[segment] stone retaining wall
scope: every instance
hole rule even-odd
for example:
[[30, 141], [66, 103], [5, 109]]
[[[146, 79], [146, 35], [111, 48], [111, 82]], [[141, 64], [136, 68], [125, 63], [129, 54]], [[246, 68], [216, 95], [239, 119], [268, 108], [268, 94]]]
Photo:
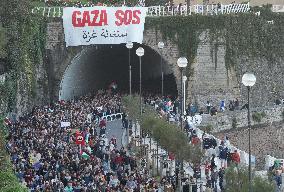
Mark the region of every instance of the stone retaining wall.
[[[256, 156], [256, 165], [257, 169], [264, 169], [265, 163], [265, 156], [270, 155], [274, 157], [284, 159], [284, 125], [283, 121], [278, 123], [275, 123], [264, 126], [256, 126], [251, 129], [251, 147], [252, 155]], [[213, 134], [219, 138], [222, 138], [225, 134], [230, 139], [231, 144], [244, 151], [248, 151], [248, 129], [241, 129], [237, 130], [231, 130], [224, 132]]]
[[[248, 110], [245, 109], [241, 110], [231, 111], [227, 111], [224, 113], [219, 113], [215, 116], [206, 115], [208, 114], [203, 115], [202, 122], [200, 126], [203, 126], [212, 125], [213, 130], [211, 131], [216, 132], [218, 132], [228, 130], [230, 130], [234, 128], [238, 128], [247, 127], [248, 123], [247, 115], [247, 111]], [[256, 113], [260, 113], [264, 112], [265, 113], [265, 117], [261, 118], [261, 122], [254, 122], [253, 118], [251, 117], [251, 120], [252, 125], [265, 124], [271, 124], [274, 122], [281, 122], [284, 118], [282, 113], [284, 110], [284, 106], [272, 106], [274, 107], [261, 108], [257, 108], [251, 109], [251, 116]], [[236, 127], [233, 127], [233, 122], [234, 118], [236, 123]]]

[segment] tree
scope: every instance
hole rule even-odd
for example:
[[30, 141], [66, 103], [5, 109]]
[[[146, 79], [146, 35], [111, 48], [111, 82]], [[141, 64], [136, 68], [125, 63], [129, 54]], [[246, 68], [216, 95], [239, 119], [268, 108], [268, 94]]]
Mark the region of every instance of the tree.
[[173, 124], [169, 124], [166, 120], [158, 116], [156, 111], [149, 106], [144, 106], [143, 109], [144, 112], [141, 117], [139, 109], [140, 105], [138, 96], [127, 96], [122, 98], [123, 105], [128, 114], [130, 118], [138, 121], [141, 126], [142, 130], [146, 132], [154, 139], [158, 142], [160, 146], [166, 150], [175, 154], [178, 159], [182, 159], [191, 162], [195, 163], [199, 163], [202, 156], [201, 147], [197, 145], [191, 145], [188, 143], [188, 139], [185, 133], [181, 131], [179, 127]]
[[7, 47], [8, 40], [7, 33], [7, 29], [3, 27], [1, 21], [0, 24], [0, 59], [2, 58], [6, 58], [7, 56], [7, 49], [6, 51]]
[[[233, 167], [228, 167], [230, 168], [226, 169], [225, 177], [226, 183], [226, 187], [225, 185], [226, 192], [248, 192], [249, 190], [249, 185], [248, 170], [245, 168], [239, 167], [241, 168]], [[254, 177], [252, 181], [252, 185], [253, 191], [262, 192], [270, 192], [275, 191], [274, 188], [274, 184], [268, 180], [260, 177]]]

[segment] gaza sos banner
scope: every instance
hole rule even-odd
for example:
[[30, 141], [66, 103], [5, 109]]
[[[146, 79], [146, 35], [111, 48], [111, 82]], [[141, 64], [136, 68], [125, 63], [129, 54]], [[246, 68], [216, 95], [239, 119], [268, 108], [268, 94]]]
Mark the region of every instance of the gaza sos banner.
[[63, 9], [63, 22], [65, 37], [66, 46], [74, 46], [96, 44], [116, 44], [125, 43], [128, 41], [142, 43], [143, 37], [144, 26], [147, 8], [143, 7], [104, 7], [100, 6], [98, 7], [85, 7], [83, 8], [67, 7]]

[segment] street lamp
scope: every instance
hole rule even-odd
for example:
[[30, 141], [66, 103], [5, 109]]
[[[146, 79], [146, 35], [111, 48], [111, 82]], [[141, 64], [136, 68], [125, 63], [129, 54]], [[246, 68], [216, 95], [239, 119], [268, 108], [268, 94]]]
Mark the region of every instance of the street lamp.
[[249, 138], [249, 192], [252, 192], [252, 186], [251, 169], [251, 128], [250, 111], [250, 87], [251, 87], [255, 84], [256, 80], [256, 78], [254, 74], [250, 73], [245, 73], [242, 78], [242, 83], [247, 87], [248, 91], [248, 120]]
[[164, 44], [163, 42], [159, 42], [158, 44], [158, 48], [161, 49], [160, 54], [160, 60], [161, 74], [161, 92], [163, 98], [164, 95], [164, 75], [163, 70], [162, 55], [162, 49], [164, 48]]
[[139, 56], [139, 66], [140, 80], [140, 87], [139, 85], [140, 89], [139, 91], [140, 95], [140, 115], [142, 115], [142, 95], [141, 95], [142, 93], [141, 88], [142, 84], [141, 83], [142, 83], [141, 76], [141, 58], [144, 54], [144, 49], [141, 47], [139, 47], [136, 51], [136, 55]]
[[[183, 112], [184, 114], [183, 105], [184, 100], [183, 95], [183, 80], [184, 80], [183, 76], [183, 72], [184, 68], [186, 68], [188, 63], [187, 59], [185, 57], [181, 57], [177, 60], [177, 64], [181, 71], [180, 81], [181, 89], [180, 94], [181, 100], [180, 109], [181, 107], [180, 112], [180, 127], [182, 131], [183, 129]], [[181, 188], [181, 183], [180, 176], [181, 178], [180, 174], [182, 169], [183, 172], [183, 161], [181, 158], [181, 168], [180, 167], [178, 177], [179, 183], [178, 181], [179, 185], [179, 188]]]
[[129, 93], [131, 96], [132, 92], [132, 88], [131, 90], [132, 86], [131, 73], [131, 60], [130, 62], [131, 57], [130, 59], [131, 54], [131, 50], [133, 47], [133, 43], [129, 41], [129, 42], [126, 43], [126, 46], [129, 51], [128, 50], [129, 54], [129, 59], [128, 57], [129, 61]]
[[184, 110], [183, 109], [183, 99], [184, 101], [183, 94], [183, 72], [184, 68], [186, 68], [188, 63], [187, 59], [184, 57], [180, 57], [177, 61], [178, 67], [180, 68], [181, 72], [181, 77], [180, 81], [181, 87], [180, 95], [181, 99], [180, 116], [180, 122], [181, 130], [183, 129], [182, 122], [183, 121], [182, 118]]
[[183, 102], [183, 114], [186, 115], [186, 109], [185, 105], [186, 101], [185, 100], [186, 86], [187, 77], [185, 76], [184, 75], [182, 81], [183, 79], [183, 99], [184, 97]]

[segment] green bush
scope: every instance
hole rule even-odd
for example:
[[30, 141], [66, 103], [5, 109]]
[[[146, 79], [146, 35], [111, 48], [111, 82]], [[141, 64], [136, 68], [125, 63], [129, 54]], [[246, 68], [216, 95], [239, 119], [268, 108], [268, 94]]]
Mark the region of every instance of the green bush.
[[127, 96], [122, 98], [123, 105], [126, 109], [127, 112], [130, 118], [138, 121], [141, 126], [142, 130], [146, 132], [156, 141], [157, 141], [160, 146], [166, 150], [175, 154], [177, 159], [181, 159], [195, 163], [199, 163], [200, 159], [201, 159], [202, 155], [201, 147], [197, 145], [189, 145], [188, 139], [186, 135], [178, 126], [173, 124], [169, 124], [165, 119], [159, 117], [156, 112], [152, 108], [148, 106], [144, 106], [142, 117], [139, 112], [140, 107], [139, 104], [139, 96]]
[[200, 127], [199, 128], [203, 131], [207, 133], [211, 133], [213, 129], [213, 125], [209, 124], [208, 125]]
[[266, 115], [265, 112], [256, 112], [252, 114], [252, 118], [254, 122], [260, 123], [262, 121], [262, 117], [263, 119]]
[[235, 116], [232, 120], [232, 128], [235, 129], [237, 128], [237, 120]]
[[[248, 172], [247, 168], [235, 168], [231, 167], [227, 169], [226, 170], [225, 174], [226, 186], [226, 192], [248, 192], [249, 190], [249, 185]], [[252, 181], [252, 191], [259, 192], [270, 192], [275, 191], [274, 186], [274, 184], [268, 180], [260, 177], [254, 177]]]

